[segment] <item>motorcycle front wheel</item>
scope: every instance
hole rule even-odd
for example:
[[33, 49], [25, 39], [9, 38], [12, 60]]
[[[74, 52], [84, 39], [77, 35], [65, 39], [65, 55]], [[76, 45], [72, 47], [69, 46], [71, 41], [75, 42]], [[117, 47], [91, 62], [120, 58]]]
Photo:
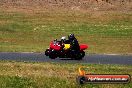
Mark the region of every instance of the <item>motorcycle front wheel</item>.
[[49, 58], [53, 59], [57, 58], [57, 54], [55, 50], [52, 50], [49, 54]]

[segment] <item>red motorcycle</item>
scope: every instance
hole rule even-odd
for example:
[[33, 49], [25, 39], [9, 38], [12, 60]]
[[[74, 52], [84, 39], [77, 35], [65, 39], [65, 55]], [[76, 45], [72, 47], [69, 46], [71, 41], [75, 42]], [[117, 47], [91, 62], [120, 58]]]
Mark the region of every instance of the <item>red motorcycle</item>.
[[69, 58], [73, 59], [80, 60], [85, 56], [85, 54], [84, 50], [88, 48], [88, 45], [84, 44], [82, 44], [78, 45], [80, 46], [80, 50], [76, 51], [75, 50], [71, 50], [70, 46], [71, 45], [67, 43], [63, 44], [62, 45], [61, 41], [56, 41], [58, 40], [54, 41], [51, 41], [50, 46], [47, 50], [46, 48], [45, 55], [48, 56], [50, 57], [48, 58], [54, 59], [58, 57], [61, 58]]

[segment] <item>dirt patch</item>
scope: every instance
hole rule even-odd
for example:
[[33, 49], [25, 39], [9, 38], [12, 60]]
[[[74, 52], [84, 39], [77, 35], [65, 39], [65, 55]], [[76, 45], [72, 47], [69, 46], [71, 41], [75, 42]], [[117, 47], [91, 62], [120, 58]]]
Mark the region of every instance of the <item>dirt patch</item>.
[[0, 0], [0, 8], [8, 10], [10, 9], [11, 10], [18, 10], [19, 8], [19, 11], [28, 11], [30, 12], [42, 10], [52, 10], [50, 11], [56, 10], [60, 10], [60, 9], [64, 10], [68, 10], [83, 11], [101, 11], [99, 10], [103, 11], [107, 11], [110, 10], [114, 11], [118, 10], [119, 11], [132, 11], [132, 1], [130, 0]]

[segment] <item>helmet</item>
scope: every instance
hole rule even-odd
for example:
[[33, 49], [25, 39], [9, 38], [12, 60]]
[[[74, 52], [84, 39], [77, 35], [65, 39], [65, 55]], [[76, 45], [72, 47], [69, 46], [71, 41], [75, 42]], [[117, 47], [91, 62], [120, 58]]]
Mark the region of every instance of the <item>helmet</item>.
[[74, 35], [75, 34], [69, 34], [68, 38], [70, 39], [68, 40], [73, 40], [75, 38]]
[[60, 38], [62, 39], [60, 40], [66, 40], [66, 37], [64, 36]]

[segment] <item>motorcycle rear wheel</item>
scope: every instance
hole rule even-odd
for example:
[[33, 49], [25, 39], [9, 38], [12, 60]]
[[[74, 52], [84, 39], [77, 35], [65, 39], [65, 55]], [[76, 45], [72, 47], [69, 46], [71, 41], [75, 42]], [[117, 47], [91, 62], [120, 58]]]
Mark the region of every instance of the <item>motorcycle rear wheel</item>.
[[83, 51], [82, 51], [80, 53], [76, 55], [75, 59], [78, 60], [83, 60], [81, 59], [85, 56], [85, 52]]

